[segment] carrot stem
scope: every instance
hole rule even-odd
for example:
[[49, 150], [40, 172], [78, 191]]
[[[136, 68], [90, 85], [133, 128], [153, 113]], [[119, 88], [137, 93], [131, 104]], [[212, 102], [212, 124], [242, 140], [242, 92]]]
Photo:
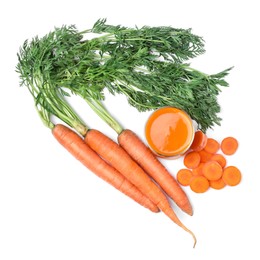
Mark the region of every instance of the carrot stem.
[[83, 97], [84, 99], [97, 115], [108, 124], [111, 128], [115, 130], [117, 134], [119, 134], [123, 131], [123, 127], [119, 124], [119, 122], [115, 120], [115, 119], [108, 111], [101, 102], [101, 101]]

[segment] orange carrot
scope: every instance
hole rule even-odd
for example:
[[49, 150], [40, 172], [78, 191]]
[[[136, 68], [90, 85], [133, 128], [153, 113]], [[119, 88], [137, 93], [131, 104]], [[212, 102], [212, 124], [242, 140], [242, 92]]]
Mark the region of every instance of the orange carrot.
[[159, 211], [158, 207], [145, 196], [131, 183], [120, 173], [115, 169], [99, 157], [84, 141], [80, 136], [66, 126], [58, 124], [51, 130], [54, 136], [61, 145], [65, 148], [77, 159], [90, 170], [94, 173], [99, 177], [110, 184], [114, 187], [140, 204], [154, 212], [158, 212]]
[[238, 147], [238, 141], [233, 137], [227, 137], [223, 139], [221, 143], [221, 149], [224, 154], [229, 155], [233, 155], [236, 151]]
[[226, 185], [226, 184], [223, 180], [222, 178], [221, 178], [217, 180], [213, 180], [209, 181], [210, 186], [211, 188], [219, 190], [225, 187]]
[[[174, 222], [186, 231], [190, 233], [193, 237], [195, 247], [196, 241], [196, 237], [190, 230], [186, 228], [173, 211], [167, 198], [161, 190], [143, 170], [129, 155], [125, 150], [112, 140], [100, 132], [92, 129], [88, 131], [85, 137], [86, 143], [95, 151], [110, 164], [120, 172], [132, 183], [145, 195], [153, 202]], [[135, 142], [130, 144], [134, 147], [138, 147]], [[143, 157], [142, 159], [144, 160], [147, 158]]]
[[205, 151], [212, 154], [216, 153], [219, 149], [220, 148], [220, 144], [214, 139], [212, 138], [208, 138], [206, 145], [204, 148]]
[[155, 180], [168, 196], [185, 212], [190, 215], [194, 214], [193, 213], [192, 206], [186, 194], [175, 179], [158, 159], [151, 151], [133, 131], [126, 129], [118, 136], [118, 141], [120, 145], [144, 170], [151, 178]]
[[227, 185], [231, 186], [235, 186], [239, 184], [241, 180], [241, 173], [239, 169], [237, 167], [233, 166], [229, 166], [224, 169], [223, 176], [222, 175], [223, 180]]
[[209, 181], [212, 180], [217, 180], [221, 178], [223, 173], [222, 166], [221, 168], [220, 164], [215, 161], [211, 161], [206, 163], [205, 164], [202, 170], [203, 174]]
[[218, 162], [221, 166], [223, 169], [226, 165], [226, 161], [225, 157], [221, 154], [214, 154], [210, 159], [210, 160]]
[[190, 171], [192, 170], [186, 169], [181, 169], [178, 171], [176, 176], [179, 183], [184, 186], [188, 186], [189, 185], [191, 180], [193, 176], [192, 172]]
[[202, 150], [198, 152], [200, 156], [200, 162], [205, 163], [209, 161], [212, 156], [212, 154], [207, 152], [203, 149], [204, 150]]
[[201, 151], [206, 146], [207, 142], [207, 138], [206, 134], [199, 130], [195, 132], [194, 139], [190, 148], [191, 150], [196, 151]]
[[194, 168], [198, 167], [198, 166], [200, 162], [200, 156], [198, 152], [193, 151], [188, 153], [184, 156], [184, 158], [183, 162], [186, 167], [190, 169], [194, 169]]
[[202, 193], [206, 192], [209, 188], [209, 182], [206, 177], [202, 176], [196, 176], [191, 180], [190, 185], [191, 190], [197, 193]]

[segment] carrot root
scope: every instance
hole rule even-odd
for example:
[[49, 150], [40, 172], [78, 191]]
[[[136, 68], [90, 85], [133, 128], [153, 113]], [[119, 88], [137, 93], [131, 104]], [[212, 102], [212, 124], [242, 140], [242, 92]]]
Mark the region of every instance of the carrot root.
[[[170, 209], [172, 208], [166, 207], [165, 209], [163, 205], [161, 208], [164, 213], [174, 222], [184, 230], [189, 233], [192, 237], [194, 241], [193, 248], [195, 248], [197, 241], [197, 239], [194, 233], [183, 224], [177, 217], [173, 210]], [[160, 206], [159, 207], [160, 209]]]

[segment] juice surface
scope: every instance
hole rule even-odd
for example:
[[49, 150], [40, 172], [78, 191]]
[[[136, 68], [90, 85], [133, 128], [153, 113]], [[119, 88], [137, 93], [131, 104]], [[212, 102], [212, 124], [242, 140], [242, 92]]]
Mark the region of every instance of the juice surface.
[[147, 141], [151, 149], [155, 151], [158, 155], [165, 156], [176, 156], [181, 154], [185, 152], [190, 146], [194, 136], [194, 129], [192, 121], [188, 115], [183, 111], [179, 109], [172, 107], [165, 107], [159, 109], [152, 113], [148, 120], [146, 124], [145, 133]]

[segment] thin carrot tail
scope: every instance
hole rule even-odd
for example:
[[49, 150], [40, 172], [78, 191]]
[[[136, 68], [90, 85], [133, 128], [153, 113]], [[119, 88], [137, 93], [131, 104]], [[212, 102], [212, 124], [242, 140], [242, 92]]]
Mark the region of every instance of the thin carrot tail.
[[61, 124], [57, 124], [53, 129], [52, 132], [57, 141], [73, 155], [77, 159], [90, 170], [99, 177], [123, 193], [141, 205], [147, 208], [153, 212], [159, 212], [159, 208], [149, 199], [145, 196], [131, 183], [120, 173], [115, 169], [104, 161], [100, 156], [89, 147], [80, 136], [73, 131], [67, 127]]
[[171, 199], [185, 212], [190, 215], [193, 215], [193, 210], [190, 202], [187, 195], [174, 178], [152, 152], [134, 132], [126, 128], [118, 137], [118, 142], [133, 159], [154, 179]]
[[167, 201], [160, 201], [162, 202], [158, 204], [158, 206], [162, 211], [166, 215], [175, 223], [191, 235], [194, 241], [193, 248], [195, 248], [197, 241], [197, 239], [194, 233], [183, 224], [176, 215], [175, 213], [170, 206]]

